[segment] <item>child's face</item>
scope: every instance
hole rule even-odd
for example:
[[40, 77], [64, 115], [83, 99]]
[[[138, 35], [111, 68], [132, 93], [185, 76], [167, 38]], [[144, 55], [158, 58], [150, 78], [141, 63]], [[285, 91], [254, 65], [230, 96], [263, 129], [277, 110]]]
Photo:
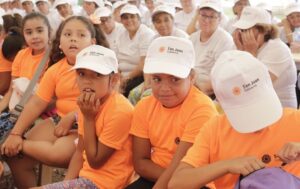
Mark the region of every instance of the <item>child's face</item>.
[[173, 21], [172, 16], [166, 13], [157, 13], [159, 14], [155, 15], [154, 21], [153, 23], [158, 33], [162, 36], [168, 36], [172, 34], [173, 26]]
[[86, 47], [90, 46], [94, 43], [94, 39], [92, 39], [91, 34], [91, 32], [87, 29], [86, 25], [79, 20], [75, 19], [74, 19], [72, 20], [71, 20], [67, 23], [66, 24], [63, 29], [60, 38], [60, 43], [59, 47], [63, 52], [67, 58], [70, 62], [71, 63], [75, 63], [75, 59], [78, 52], [79, 52]]
[[287, 18], [290, 24], [293, 28], [300, 27], [300, 12], [297, 12], [293, 13], [287, 16]]
[[49, 29], [42, 19], [40, 18], [32, 18], [34, 19], [30, 19], [25, 22], [23, 32], [25, 40], [28, 46], [33, 49], [33, 53], [37, 54], [43, 52], [47, 46], [49, 41]]
[[101, 99], [106, 96], [108, 95], [108, 94], [111, 90], [113, 84], [112, 83], [111, 76], [109, 75], [103, 75], [93, 71], [86, 69], [78, 69], [76, 70], [77, 76], [77, 83], [81, 94], [86, 93], [94, 93], [95, 97], [95, 101], [97, 99]]
[[36, 5], [39, 11], [44, 14], [48, 14], [49, 10], [49, 4], [48, 3], [43, 1], [38, 1], [40, 2], [36, 3]]
[[175, 107], [183, 102], [188, 94], [189, 91], [192, 85], [192, 81], [191, 76], [186, 77], [188, 78], [183, 79], [167, 74], [152, 74], [150, 75], [151, 81], [151, 86], [154, 97], [162, 103], [162, 105], [168, 108], [172, 108]]
[[124, 26], [127, 30], [129, 32], [136, 32], [138, 29], [140, 25], [140, 20], [138, 15], [136, 14], [128, 14], [126, 13], [121, 16], [121, 21]]
[[67, 17], [72, 15], [72, 9], [71, 4], [70, 6], [67, 2], [66, 4], [63, 4], [59, 5], [56, 7], [58, 12], [59, 12], [60, 16], [64, 17], [62, 18], [67, 18]]
[[201, 31], [207, 33], [213, 33], [217, 28], [219, 24], [220, 17], [218, 13], [216, 11], [209, 9], [200, 9], [199, 11], [199, 15], [198, 19], [200, 28], [201, 28]]
[[22, 6], [25, 11], [27, 14], [33, 12], [33, 3], [30, 1], [26, 1], [22, 3]]
[[94, 2], [90, 2], [84, 1], [83, 4], [83, 9], [85, 10], [88, 15], [89, 15], [93, 14], [96, 9], [96, 4]]

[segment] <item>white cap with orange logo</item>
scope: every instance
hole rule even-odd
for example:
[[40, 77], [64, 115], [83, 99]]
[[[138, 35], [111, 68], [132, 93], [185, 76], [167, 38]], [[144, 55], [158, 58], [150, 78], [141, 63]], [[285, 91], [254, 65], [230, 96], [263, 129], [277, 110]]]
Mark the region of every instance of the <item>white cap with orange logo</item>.
[[248, 133], [260, 130], [276, 122], [282, 115], [282, 107], [279, 99], [274, 89], [267, 67], [261, 62], [249, 53], [243, 51], [233, 50], [222, 53], [216, 62], [211, 72], [211, 76], [212, 84], [215, 94], [232, 126], [236, 130], [241, 133]]

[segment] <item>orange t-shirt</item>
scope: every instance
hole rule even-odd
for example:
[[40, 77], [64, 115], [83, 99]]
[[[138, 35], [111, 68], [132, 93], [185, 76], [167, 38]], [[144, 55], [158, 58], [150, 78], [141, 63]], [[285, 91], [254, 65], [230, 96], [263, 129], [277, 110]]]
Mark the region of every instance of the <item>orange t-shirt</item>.
[[12, 62], [8, 60], [5, 58], [4, 57], [2, 53], [2, 51], [0, 48], [0, 72], [8, 72], [12, 71]]
[[[115, 149], [115, 151], [105, 164], [98, 169], [94, 169], [89, 166], [86, 155], [85, 151], [83, 151], [83, 166], [80, 172], [79, 176], [86, 178], [92, 181], [98, 188], [105, 189], [123, 189], [128, 183], [131, 176], [133, 172], [132, 155], [132, 148], [131, 137], [129, 136], [129, 132], [131, 123], [133, 108], [129, 101], [125, 97], [118, 93], [113, 93], [100, 108], [97, 118], [96, 125], [96, 135], [98, 136], [98, 140], [103, 144], [111, 148]], [[78, 134], [84, 136], [83, 116], [79, 112], [78, 121]]]
[[63, 116], [72, 111], [78, 109], [77, 103], [77, 99], [80, 94], [76, 81], [76, 73], [74, 70], [70, 70], [72, 67], [72, 65], [69, 65], [66, 58], [64, 58], [58, 62], [50, 67], [45, 73], [39, 85], [36, 93], [38, 97], [47, 102], [51, 101], [53, 97], [56, 97], [56, 106], [58, 115]]
[[[11, 75], [14, 77], [25, 77], [31, 80], [39, 64], [45, 53], [44, 51], [43, 53], [36, 55], [32, 55], [32, 49], [28, 47], [27, 48], [20, 50], [16, 56], [13, 62], [12, 67], [12, 71]], [[46, 71], [46, 67], [45, 65], [45, 69]]]
[[192, 87], [188, 95], [182, 104], [173, 108], [166, 108], [153, 96], [146, 97], [139, 102], [136, 106], [135, 109], [130, 133], [135, 136], [150, 140], [153, 152], [151, 154], [151, 160], [156, 164], [164, 168], [166, 168], [170, 163], [176, 151], [177, 145], [180, 141], [193, 143], [196, 136], [200, 129], [204, 124], [204, 123], [217, 114], [217, 112], [213, 103], [207, 96], [194, 87]]
[[[252, 133], [239, 133], [233, 129], [225, 115], [221, 115], [209, 121], [201, 130], [196, 138], [194, 145], [189, 150], [187, 154], [182, 161], [196, 167], [202, 166], [222, 160], [223, 160], [246, 156], [255, 156], [260, 159], [263, 157], [269, 156], [272, 160], [266, 165], [269, 167], [280, 166], [282, 162], [279, 161], [273, 157], [287, 142], [300, 142], [300, 111], [292, 109], [285, 109], [282, 118], [278, 121], [270, 126], [260, 131]], [[214, 181], [216, 188], [229, 189], [233, 189], [240, 175], [227, 174]], [[284, 166], [285, 170], [299, 177], [300, 175], [300, 161]]]

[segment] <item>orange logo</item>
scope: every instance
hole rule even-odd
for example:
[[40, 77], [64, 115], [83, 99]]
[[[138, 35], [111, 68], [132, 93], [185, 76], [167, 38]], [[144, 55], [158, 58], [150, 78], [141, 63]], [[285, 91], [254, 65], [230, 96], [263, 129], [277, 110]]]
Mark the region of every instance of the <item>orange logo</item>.
[[164, 52], [166, 48], [162, 46], [162, 47], [159, 48], [159, 52], [162, 53]]
[[241, 93], [241, 89], [239, 87], [235, 87], [232, 89], [232, 92], [235, 96], [239, 96]]

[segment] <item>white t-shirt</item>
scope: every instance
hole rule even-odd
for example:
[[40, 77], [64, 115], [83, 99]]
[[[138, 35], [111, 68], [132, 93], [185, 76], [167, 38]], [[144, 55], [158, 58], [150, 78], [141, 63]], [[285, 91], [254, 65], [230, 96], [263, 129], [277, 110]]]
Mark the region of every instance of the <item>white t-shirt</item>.
[[297, 101], [296, 97], [295, 86], [297, 78], [297, 72], [295, 64], [290, 50], [287, 45], [285, 45], [279, 38], [272, 40], [270, 40], [261, 47], [258, 52], [257, 58], [267, 66], [270, 72], [274, 74], [277, 78], [273, 83], [274, 88], [280, 100], [283, 107], [288, 107], [297, 108]]
[[195, 69], [197, 73], [197, 83], [196, 81], [197, 86], [199, 86], [201, 90], [207, 94], [210, 93], [211, 88], [207, 88], [205, 87], [210, 86], [211, 81], [210, 80], [210, 74], [211, 70], [221, 53], [227, 50], [231, 50], [235, 48], [234, 42], [230, 34], [220, 27], [219, 26], [207, 42], [201, 42], [200, 39], [201, 34], [201, 30], [191, 34], [190, 39], [192, 41], [195, 51], [196, 56], [195, 65]]
[[147, 50], [153, 38], [154, 34], [154, 32], [146, 26], [142, 24], [141, 24], [133, 39], [130, 39], [128, 31], [126, 29], [118, 36], [116, 52], [119, 63], [119, 68], [123, 76], [128, 76], [130, 72], [134, 70], [139, 63], [142, 56], [146, 56]]
[[122, 24], [115, 22], [115, 26], [113, 30], [110, 34], [105, 34], [107, 33], [103, 32], [109, 44], [110, 48], [111, 49], [116, 52], [117, 44], [118, 36], [125, 30], [126, 30]]
[[53, 34], [55, 35], [58, 28], [62, 20], [61, 19], [59, 14], [56, 9], [50, 9], [48, 14], [45, 16], [48, 18], [52, 31]]
[[174, 21], [175, 26], [180, 29], [184, 31], [186, 31], [186, 30], [188, 26], [192, 20], [195, 14], [196, 10], [195, 8], [193, 11], [189, 13], [185, 13], [184, 11], [180, 11], [175, 14]]
[[[185, 32], [179, 29], [174, 26], [173, 29], [172, 34], [171, 32], [171, 36], [173, 36], [183, 38], [189, 38], [189, 35]], [[155, 39], [159, 37], [160, 37], [162, 36], [158, 33], [156, 33], [153, 39]]]

